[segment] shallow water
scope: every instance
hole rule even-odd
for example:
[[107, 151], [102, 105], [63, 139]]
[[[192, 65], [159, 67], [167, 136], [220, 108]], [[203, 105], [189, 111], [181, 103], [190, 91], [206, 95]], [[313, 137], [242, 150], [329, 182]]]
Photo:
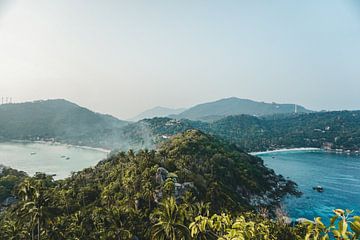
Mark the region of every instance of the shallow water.
[[56, 174], [55, 179], [59, 179], [67, 177], [71, 174], [72, 171], [78, 171], [88, 167], [96, 165], [101, 160], [107, 156], [107, 153], [92, 149], [87, 149], [71, 146], [54, 144], [36, 143], [14, 143], [0, 143], [0, 164], [19, 170], [25, 171], [31, 176], [37, 172], [44, 172], [48, 174]]
[[[300, 191], [304, 194], [299, 198], [288, 198], [284, 200], [284, 205], [290, 217], [295, 218], [304, 217], [312, 220], [315, 216], [319, 216], [325, 219], [333, 215], [332, 210], [336, 208], [348, 209], [355, 210], [354, 214], [360, 215], [360, 156], [330, 153], [321, 151], [313, 152], [293, 152], [281, 152], [261, 154], [257, 156], [262, 158], [267, 166], [275, 170], [275, 172], [289, 178], [297, 183]], [[316, 192], [312, 188], [320, 184], [324, 189], [323, 193]]]

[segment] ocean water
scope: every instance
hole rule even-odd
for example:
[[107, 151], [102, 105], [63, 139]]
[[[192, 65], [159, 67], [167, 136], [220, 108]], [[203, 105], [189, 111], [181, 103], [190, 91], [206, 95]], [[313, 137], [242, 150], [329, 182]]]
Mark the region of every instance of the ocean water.
[[0, 143], [0, 164], [16, 169], [27, 172], [31, 176], [38, 172], [44, 172], [48, 174], [56, 174], [55, 179], [61, 179], [70, 176], [72, 171], [78, 171], [88, 167], [96, 165], [102, 159], [106, 158], [107, 153], [105, 152], [93, 149], [87, 149], [71, 146], [54, 144], [36, 143], [9, 143]]
[[[275, 170], [275, 172], [289, 178], [297, 183], [300, 191], [304, 194], [299, 198], [292, 197], [284, 199], [284, 206], [290, 217], [295, 218], [306, 217], [304, 218], [312, 219], [317, 216], [322, 217], [327, 223], [326, 219], [333, 215], [332, 210], [338, 208], [354, 210], [354, 214], [360, 215], [360, 156], [353, 155], [339, 154], [320, 151], [309, 152], [305, 151], [291, 151], [285, 152], [268, 153], [257, 155], [263, 159], [266, 166]], [[324, 192], [320, 193], [311, 188], [318, 185], [324, 187]]]

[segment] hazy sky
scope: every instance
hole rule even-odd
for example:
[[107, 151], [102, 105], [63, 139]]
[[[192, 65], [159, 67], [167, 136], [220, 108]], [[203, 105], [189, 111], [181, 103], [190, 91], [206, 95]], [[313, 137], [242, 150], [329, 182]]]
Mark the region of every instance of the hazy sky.
[[109, 113], [121, 118], [128, 118], [145, 109], [159, 105], [171, 107], [187, 107], [202, 102], [233, 96], [271, 102], [295, 102], [316, 110], [325, 109], [360, 109], [360, 0], [253, 0], [243, 1], [180, 0], [176, 1], [98, 0], [0, 0], [0, 96], [11, 96], [16, 101], [55, 98], [64, 98], [99, 112]]

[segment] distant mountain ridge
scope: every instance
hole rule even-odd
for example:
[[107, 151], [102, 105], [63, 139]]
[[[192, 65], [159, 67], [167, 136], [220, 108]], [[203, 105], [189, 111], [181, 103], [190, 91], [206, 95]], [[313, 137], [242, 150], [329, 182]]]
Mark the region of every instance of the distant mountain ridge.
[[[319, 112], [305, 113], [300, 112], [307, 110], [297, 106], [298, 114], [283, 114], [267, 115], [258, 117], [244, 114], [227, 116], [215, 121], [180, 119], [158, 117], [145, 119], [137, 122], [125, 122], [109, 115], [96, 113], [65, 100], [58, 99], [17, 104], [8, 104], [0, 105], [0, 141], [23, 140], [48, 140], [71, 144], [121, 150], [126, 151], [130, 149], [154, 149], [159, 143], [167, 140], [171, 136], [192, 129], [198, 129], [208, 134], [218, 136], [235, 144], [246, 151], [262, 151], [272, 149], [300, 147], [311, 147], [335, 149], [342, 149], [346, 151], [360, 152], [360, 111]], [[227, 114], [231, 112], [213, 110], [214, 114]], [[276, 104], [266, 104], [278, 106], [277, 110], [284, 106]], [[289, 108], [292, 104], [284, 104]]]
[[261, 116], [277, 114], [284, 114], [297, 112], [298, 113], [308, 113], [313, 112], [300, 105], [294, 104], [287, 104], [271, 103], [259, 102], [247, 99], [243, 99], [232, 97], [211, 102], [200, 104], [190, 108], [179, 114], [170, 115], [171, 118], [180, 119], [184, 119], [206, 121], [218, 120], [224, 117], [234, 115], [240, 115], [242, 114], [256, 116]]
[[177, 114], [181, 113], [181, 112], [185, 111], [185, 108], [180, 108], [176, 109], [159, 106], [158, 106], [151, 109], [145, 111], [134, 117], [128, 120], [133, 121], [138, 121], [144, 119], [158, 117], [166, 117], [170, 115]]

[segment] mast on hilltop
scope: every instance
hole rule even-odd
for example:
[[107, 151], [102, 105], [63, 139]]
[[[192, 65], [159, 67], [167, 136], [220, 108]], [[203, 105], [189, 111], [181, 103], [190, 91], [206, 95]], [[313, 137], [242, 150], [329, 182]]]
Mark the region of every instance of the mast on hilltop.
[[1, 97], [1, 105], [8, 104], [14, 103], [13, 102], [13, 98], [11, 97]]

